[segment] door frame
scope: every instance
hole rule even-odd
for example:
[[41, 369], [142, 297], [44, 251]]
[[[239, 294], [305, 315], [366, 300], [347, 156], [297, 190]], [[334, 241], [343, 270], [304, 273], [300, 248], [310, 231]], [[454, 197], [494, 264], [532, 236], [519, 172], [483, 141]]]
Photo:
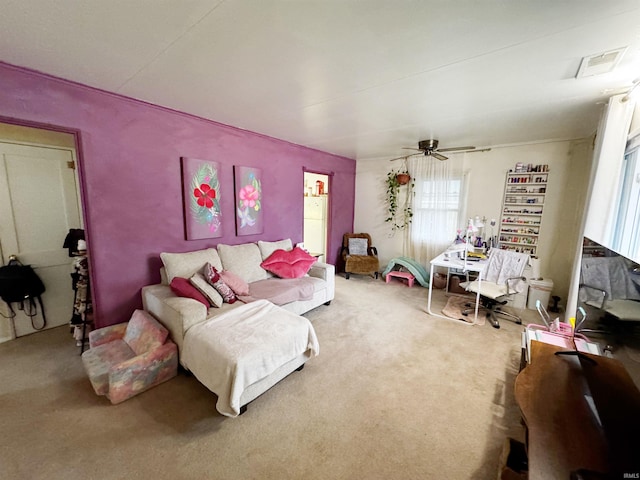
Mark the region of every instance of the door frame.
[[[328, 187], [327, 210], [327, 226], [325, 263], [329, 263], [329, 256], [332, 251], [333, 242], [332, 241], [332, 205], [333, 201], [332, 197], [333, 185], [333, 178], [336, 172], [314, 168], [309, 168], [304, 166], [302, 167], [303, 173], [302, 185], [303, 187], [303, 196], [304, 194], [304, 174], [306, 173], [324, 175], [328, 177]], [[304, 233], [304, 207], [303, 205], [302, 230]], [[335, 257], [337, 259], [339, 255]]]
[[[81, 217], [84, 228], [88, 252], [91, 252], [91, 222], [88, 214], [87, 201], [86, 182], [84, 176], [84, 159], [82, 147], [82, 134], [80, 130], [72, 128], [10, 117], [0, 115], [0, 123], [3, 123], [68, 134], [72, 135], [74, 139], [74, 150], [75, 171], [78, 194], [78, 199], [81, 211]], [[95, 272], [92, 263], [90, 254], [86, 256], [89, 266], [90, 285], [96, 285], [95, 278]], [[96, 305], [96, 301], [95, 288], [91, 288], [91, 294], [94, 313], [99, 310]], [[37, 146], [47, 146], [34, 144]]]

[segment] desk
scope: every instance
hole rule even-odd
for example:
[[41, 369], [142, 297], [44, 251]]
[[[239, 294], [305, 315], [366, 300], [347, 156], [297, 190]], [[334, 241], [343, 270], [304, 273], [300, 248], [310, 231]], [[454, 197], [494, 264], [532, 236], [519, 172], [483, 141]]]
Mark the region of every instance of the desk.
[[[487, 263], [487, 260], [473, 261], [465, 261], [457, 257], [457, 253], [451, 253], [450, 256], [445, 256], [446, 252], [444, 252], [430, 261], [430, 275], [428, 301], [428, 313], [432, 315], [450, 320], [456, 320], [452, 318], [432, 312], [431, 308], [433, 279], [435, 267], [440, 267], [460, 269], [464, 271], [476, 272], [478, 275], [478, 283], [481, 284], [481, 280], [482, 274]], [[461, 322], [467, 325], [474, 325], [477, 319], [480, 297], [479, 289], [476, 297], [474, 323]]]
[[636, 476], [624, 477], [625, 473], [633, 475], [640, 475], [640, 415], [640, 392], [620, 362], [614, 359], [586, 354], [587, 361], [574, 356], [557, 356], [554, 352], [566, 350], [553, 345], [531, 341], [531, 364], [525, 367], [517, 377], [515, 383], [515, 398], [522, 412], [527, 428], [527, 448], [530, 480], [569, 479], [572, 471], [582, 469], [614, 475], [606, 478], [639, 478]]

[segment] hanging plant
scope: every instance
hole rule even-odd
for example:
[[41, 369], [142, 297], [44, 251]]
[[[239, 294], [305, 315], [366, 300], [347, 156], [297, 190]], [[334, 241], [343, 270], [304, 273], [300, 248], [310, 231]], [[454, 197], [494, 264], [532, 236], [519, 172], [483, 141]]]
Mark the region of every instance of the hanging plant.
[[[393, 232], [406, 229], [411, 223], [413, 214], [411, 204], [411, 196], [414, 184], [407, 170], [401, 171], [391, 170], [386, 177], [387, 215], [385, 222], [390, 223]], [[400, 209], [400, 200], [401, 186], [407, 185], [405, 190], [406, 196]]]
[[408, 184], [411, 179], [410, 175], [408, 173], [402, 172], [404, 173], [399, 173], [395, 176], [397, 181], [400, 185], [404, 185]]

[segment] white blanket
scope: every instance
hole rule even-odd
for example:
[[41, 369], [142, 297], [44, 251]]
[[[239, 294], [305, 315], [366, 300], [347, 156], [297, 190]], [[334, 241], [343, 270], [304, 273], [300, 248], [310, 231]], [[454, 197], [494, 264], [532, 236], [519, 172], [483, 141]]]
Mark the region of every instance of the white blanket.
[[238, 416], [241, 407], [240, 399], [243, 392], [247, 387], [268, 376], [284, 364], [306, 352], [309, 357], [319, 355], [319, 344], [314, 330], [309, 320], [276, 306], [265, 300], [257, 300], [189, 328], [184, 338], [183, 361], [186, 367], [208, 388], [218, 396], [216, 407], [221, 414], [232, 417]]

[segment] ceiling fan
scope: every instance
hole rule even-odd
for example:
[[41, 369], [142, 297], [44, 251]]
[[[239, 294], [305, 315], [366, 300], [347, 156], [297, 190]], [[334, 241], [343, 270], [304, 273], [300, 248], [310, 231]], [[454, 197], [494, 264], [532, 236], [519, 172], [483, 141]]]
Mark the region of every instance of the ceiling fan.
[[428, 140], [423, 140], [418, 142], [418, 148], [404, 147], [404, 149], [415, 150], [420, 152], [392, 159], [391, 161], [402, 159], [417, 155], [433, 156], [435, 158], [441, 161], [447, 160], [449, 158], [441, 154], [441, 152], [451, 152], [472, 151], [477, 148], [474, 146], [467, 146], [444, 148], [438, 148], [439, 141], [435, 139]]

